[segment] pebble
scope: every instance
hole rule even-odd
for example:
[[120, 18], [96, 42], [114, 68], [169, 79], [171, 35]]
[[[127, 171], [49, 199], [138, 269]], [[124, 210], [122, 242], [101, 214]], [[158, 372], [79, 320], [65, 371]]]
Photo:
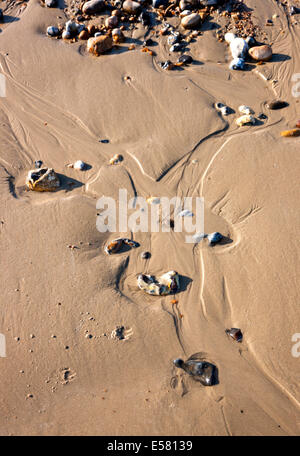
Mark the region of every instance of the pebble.
[[169, 50], [171, 51], [169, 52], [178, 52], [182, 51], [185, 46], [184, 44], [180, 43], [175, 43], [175, 44], [171, 46]]
[[121, 154], [117, 154], [115, 155], [111, 158], [109, 163], [111, 164], [109, 165], [115, 165], [123, 161], [123, 156]]
[[267, 108], [271, 110], [276, 110], [284, 108], [288, 106], [288, 103], [284, 101], [278, 100], [273, 100], [267, 104]]
[[131, 14], [135, 14], [139, 11], [141, 6], [138, 2], [130, 0], [125, 0], [122, 7], [124, 11]]
[[225, 41], [230, 44], [230, 49], [233, 59], [243, 59], [246, 57], [248, 49], [248, 43], [242, 38], [236, 37], [236, 35], [230, 32], [225, 34]]
[[171, 32], [167, 39], [167, 42], [169, 46], [173, 45], [178, 42], [181, 41], [182, 37], [180, 33], [178, 32]]
[[182, 55], [178, 58], [177, 63], [183, 65], [187, 65], [193, 62], [193, 58], [189, 55], [188, 54], [184, 54]]
[[230, 329], [226, 329], [225, 331], [227, 335], [231, 337], [236, 341], [241, 343], [243, 338], [243, 335], [240, 329], [238, 328], [232, 328]]
[[116, 16], [111, 16], [105, 19], [105, 25], [107, 28], [111, 28], [111, 29], [115, 28], [118, 24], [118, 17]]
[[182, 27], [186, 29], [192, 29], [196, 28], [200, 25], [201, 19], [199, 14], [197, 13], [192, 13], [182, 18], [181, 23]]
[[244, 115], [236, 119], [236, 123], [239, 127], [250, 124], [254, 125], [255, 123], [255, 118], [251, 115]]
[[215, 102], [215, 109], [220, 112], [224, 116], [226, 116], [230, 114], [230, 108], [222, 103], [221, 102], [217, 102], [216, 104]]
[[272, 55], [272, 50], [271, 46], [267, 45], [261, 45], [263, 46], [259, 46], [251, 47], [248, 52], [251, 57], [256, 61], [261, 61], [263, 62], [268, 61], [271, 59]]
[[218, 243], [223, 239], [223, 235], [222, 234], [218, 232], [213, 232], [215, 233], [208, 234], [207, 237], [208, 240], [210, 245], [213, 246]]
[[51, 8], [53, 8], [57, 6], [57, 0], [45, 0], [45, 6]]
[[81, 24], [77, 24], [76, 22], [73, 22], [70, 20], [66, 22], [65, 27], [65, 32], [71, 37], [73, 37], [79, 34], [84, 28], [85, 27]]
[[84, 170], [85, 166], [86, 166], [84, 162], [80, 160], [77, 160], [74, 164], [74, 166], [73, 164], [74, 169], [80, 170]]
[[87, 30], [83, 30], [79, 33], [78, 38], [81, 40], [87, 40], [90, 36], [89, 32]]
[[37, 169], [41, 168], [41, 167], [43, 163], [41, 160], [36, 160], [35, 163], [35, 168]]
[[173, 69], [174, 65], [171, 61], [168, 60], [164, 62], [160, 62], [159, 64], [161, 68], [165, 70], [169, 70]]
[[87, 50], [97, 56], [111, 49], [113, 45], [113, 41], [111, 37], [106, 35], [100, 35], [102, 36], [92, 37], [94, 38], [89, 38], [87, 44]]
[[229, 69], [232, 70], [244, 70], [245, 68], [245, 60], [242, 58], [235, 58], [230, 62]]
[[112, 31], [112, 36], [113, 40], [115, 43], [119, 43], [125, 40], [123, 39], [125, 38], [121, 29], [119, 28], [114, 28]]
[[268, 118], [266, 114], [262, 113], [259, 113], [257, 117], [259, 118], [257, 119], [263, 119], [263, 120]]
[[53, 26], [49, 26], [47, 29], [47, 35], [53, 37], [57, 37], [60, 33], [60, 29], [59, 31], [58, 27]]
[[82, 10], [83, 13], [89, 15], [97, 14], [103, 10], [105, 6], [105, 2], [102, 0], [90, 0], [83, 5]]
[[60, 181], [58, 176], [52, 168], [39, 168], [41, 169], [36, 169], [29, 171], [26, 180], [26, 185], [30, 190], [41, 191], [55, 191], [60, 185]]
[[141, 254], [141, 258], [144, 259], [149, 259], [151, 257], [151, 253], [149, 252], [142, 252]]
[[175, 359], [173, 362], [175, 366], [182, 369], [191, 376], [192, 376], [194, 380], [199, 381], [202, 385], [207, 386], [213, 386], [215, 383], [215, 375], [216, 367], [211, 363], [204, 360], [199, 354], [192, 355], [185, 363], [182, 359]]
[[255, 114], [254, 113], [254, 112], [250, 107], [245, 105], [240, 105], [238, 109], [240, 113], [247, 115]]

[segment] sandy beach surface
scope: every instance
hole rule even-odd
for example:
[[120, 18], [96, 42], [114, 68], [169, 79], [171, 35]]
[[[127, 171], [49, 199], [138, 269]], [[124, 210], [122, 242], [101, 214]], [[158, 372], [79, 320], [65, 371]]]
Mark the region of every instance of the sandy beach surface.
[[[158, 64], [169, 59], [174, 63], [181, 54], [169, 52], [168, 35], [161, 35], [162, 18], [150, 5], [143, 7], [152, 13], [156, 24], [149, 28], [138, 21], [123, 21], [125, 41], [99, 57], [87, 53], [85, 40], [54, 39], [46, 35], [47, 26], [65, 26], [80, 2], [59, 0], [58, 7], [47, 8], [37, 0], [21, 1], [1, 1], [4, 19], [0, 25], [1, 85], [5, 79], [6, 93], [0, 100], [0, 193], [1, 293], [0, 332], [6, 339], [6, 357], [0, 357], [0, 435], [299, 435], [300, 361], [292, 352], [294, 334], [300, 333], [299, 295], [299, 137], [280, 137], [280, 132], [294, 127], [300, 117], [295, 77], [300, 71], [300, 14], [289, 15], [289, 6], [300, 7], [300, 1], [245, 0], [238, 14], [248, 14], [242, 25], [251, 20], [259, 43], [272, 45], [273, 59], [262, 64], [248, 60], [244, 71], [229, 71], [230, 53], [227, 43], [217, 35], [217, 30], [240, 32], [235, 15], [225, 11], [226, 4], [212, 10], [186, 47], [194, 62], [166, 71]], [[104, 195], [118, 199], [120, 188], [128, 190], [128, 196], [204, 197], [206, 233], [219, 231], [230, 241], [210, 248], [205, 239], [197, 244], [185, 243], [184, 233], [172, 231], [168, 233], [100, 233], [96, 227], [96, 201]], [[138, 289], [136, 278], [139, 273], [158, 275], [171, 270], [179, 271], [181, 288], [175, 296], [151, 296]], [[218, 368], [218, 383], [206, 388], [172, 363], [175, 358], [186, 359], [199, 352]], [[58, 172], [62, 185], [56, 192], [29, 192], [24, 185], [28, 171], [34, 169], [35, 159]], [[134, 239], [141, 246], [113, 255], [105, 254], [104, 245], [120, 236]], [[249, 105], [255, 113], [256, 125], [237, 127], [238, 106]], [[110, 14], [108, 10], [77, 23], [100, 25]], [[239, 344], [225, 334], [226, 328], [241, 328], [244, 340]], [[191, 31], [181, 29], [179, 15], [164, 18], [187, 37]], [[287, 108], [270, 110], [266, 104], [274, 99], [288, 102]], [[232, 108], [229, 116], [223, 116], [213, 107], [219, 101]], [[84, 172], [65, 166], [81, 159], [87, 164]], [[113, 166], [108, 163], [115, 154], [122, 154], [123, 161]], [[141, 52], [145, 38], [154, 40], [148, 52]], [[123, 327], [124, 340], [115, 336], [114, 329]], [[140, 258], [143, 251], [152, 253], [149, 259]]]

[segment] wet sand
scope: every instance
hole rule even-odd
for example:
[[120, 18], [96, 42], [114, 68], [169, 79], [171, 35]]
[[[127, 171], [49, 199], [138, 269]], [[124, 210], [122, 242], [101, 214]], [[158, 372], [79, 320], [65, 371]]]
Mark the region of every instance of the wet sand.
[[[4, 14], [16, 19], [2, 23], [0, 62], [6, 81], [6, 98], [1, 98], [0, 121], [1, 294], [0, 333], [5, 334], [7, 358], [0, 358], [0, 435], [299, 435], [299, 359], [292, 356], [292, 335], [299, 332], [298, 294], [299, 248], [298, 238], [299, 138], [280, 138], [280, 131], [292, 128], [300, 116], [299, 99], [292, 96], [292, 75], [299, 72], [300, 15], [287, 16], [284, 7], [274, 0], [244, 1], [273, 49], [273, 59], [263, 65], [250, 64], [246, 71], [230, 71], [228, 45], [218, 41], [209, 23], [218, 23], [217, 14], [208, 20], [201, 36], [188, 45], [195, 63], [173, 71], [163, 71], [157, 63], [170, 57], [166, 37], [160, 37], [153, 56], [140, 51], [146, 30], [140, 23], [120, 48], [97, 58], [86, 54], [84, 41], [70, 43], [45, 36], [46, 27], [67, 21], [63, 8], [43, 8], [37, 0], [22, 3], [2, 2]], [[96, 200], [103, 195], [118, 198], [119, 187], [127, 189], [130, 196], [203, 196], [205, 201], [205, 232], [219, 231], [233, 242], [211, 248], [204, 242], [195, 245], [184, 243], [184, 233], [136, 233], [133, 237], [141, 247], [108, 257], [102, 247], [124, 233], [99, 233], [96, 228]], [[171, 304], [171, 297], [150, 297], [137, 288], [136, 275], [141, 272], [158, 275], [173, 269], [181, 275], [182, 291], [175, 296], [178, 303]], [[202, 351], [218, 368], [219, 384], [204, 388], [173, 366], [173, 358], [185, 358]], [[25, 192], [25, 177], [38, 158], [62, 176], [63, 186], [55, 193]], [[257, 114], [263, 111], [268, 118], [250, 127], [237, 128], [235, 122], [240, 104], [250, 105]], [[225, 328], [241, 327], [244, 337], [241, 345], [226, 336]], [[287, 109], [270, 111], [265, 103], [276, 98], [289, 102]], [[223, 118], [213, 106], [219, 101], [233, 108], [235, 113]], [[83, 172], [64, 166], [80, 159], [90, 166]], [[125, 340], [110, 336], [117, 326], [124, 326]], [[116, 154], [123, 154], [124, 162], [110, 167], [109, 159]], [[151, 259], [143, 260], [139, 255], [144, 251], [151, 252]], [[279, 15], [271, 27], [264, 24], [275, 14]], [[136, 43], [136, 50], [128, 51], [129, 43]]]

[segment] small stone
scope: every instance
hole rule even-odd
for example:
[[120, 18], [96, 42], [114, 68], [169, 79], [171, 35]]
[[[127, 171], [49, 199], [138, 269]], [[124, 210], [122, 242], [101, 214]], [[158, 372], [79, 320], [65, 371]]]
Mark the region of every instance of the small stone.
[[82, 30], [79, 34], [78, 38], [81, 40], [87, 40], [90, 36], [89, 32], [86, 30]]
[[238, 109], [240, 113], [247, 115], [254, 114], [254, 112], [251, 107], [244, 105], [240, 105]]
[[167, 41], [167, 42], [169, 46], [173, 45], [178, 42], [181, 41], [182, 37], [180, 33], [178, 32], [173, 32], [168, 36]]
[[210, 245], [213, 246], [217, 243], [218, 243], [223, 239], [223, 235], [222, 234], [218, 232], [213, 232], [215, 233], [208, 234], [207, 237], [208, 240]]
[[142, 252], [141, 254], [141, 258], [144, 259], [149, 259], [151, 257], [151, 253], [149, 252]]
[[236, 118], [236, 123], [239, 127], [252, 124], [253, 126], [255, 123], [255, 118], [251, 115], [242, 115], [242, 116], [237, 119]]
[[167, 60], [167, 61], [159, 63], [162, 69], [169, 71], [167, 70], [172, 70], [174, 66], [174, 65], [171, 61]]
[[68, 36], [73, 37], [77, 36], [84, 28], [84, 26], [70, 20], [66, 22], [65, 27], [65, 31]]
[[86, 333], [85, 338], [90, 339], [93, 337], [92, 334], [87, 334]]
[[197, 13], [192, 13], [182, 18], [181, 23], [182, 27], [186, 29], [192, 29], [196, 28], [200, 25], [201, 21], [200, 15]]
[[272, 55], [272, 50], [271, 46], [267, 45], [263, 45], [261, 46], [257, 46], [250, 48], [248, 52], [249, 54], [252, 58], [253, 59], [257, 61], [268, 61], [271, 59]]
[[26, 400], [32, 398], [33, 398], [33, 394], [29, 393], [28, 395], [27, 393]]
[[60, 33], [60, 29], [59, 31], [58, 27], [53, 26], [49, 26], [47, 29], [47, 35], [53, 37], [57, 37]]
[[123, 33], [121, 29], [119, 28], [114, 28], [112, 31], [112, 38], [115, 43], [120, 43], [120, 42], [124, 41], [125, 38]]
[[34, 334], [30, 334], [30, 338], [32, 339], [36, 337], [35, 336]]
[[170, 52], [178, 52], [182, 51], [185, 46], [184, 44], [180, 43], [176, 43], [170, 47]]
[[125, 0], [122, 6], [123, 10], [128, 13], [133, 14], [137, 14], [140, 9], [141, 5], [138, 2], [130, 0]]
[[259, 113], [257, 117], [262, 120], [267, 119], [267, 115], [263, 113]]
[[93, 15], [98, 13], [102, 11], [105, 7], [105, 2], [102, 0], [90, 0], [83, 5], [82, 10], [83, 13], [89, 15]]
[[244, 70], [245, 68], [245, 60], [242, 58], [235, 58], [230, 62], [229, 69], [232, 70]]
[[118, 24], [118, 17], [116, 16], [111, 16], [105, 19], [105, 25], [106, 27], [111, 29], [115, 28]]
[[45, 6], [51, 8], [53, 8], [57, 6], [57, 0], [45, 0]]
[[113, 45], [113, 41], [111, 37], [106, 35], [101, 35], [103, 36], [93, 37], [95, 38], [90, 38], [87, 43], [87, 48], [90, 53], [92, 53], [97, 56], [111, 49]]
[[41, 167], [43, 163], [41, 160], [36, 160], [35, 163], [35, 168], [37, 169], [41, 168]]
[[109, 165], [115, 165], [123, 161], [123, 156], [121, 154], [117, 154], [115, 155], [111, 158], [109, 163], [111, 164]]
[[28, 173], [26, 181], [26, 185], [30, 190], [39, 191], [55, 191], [60, 186], [60, 182], [58, 176], [52, 168], [41, 168], [37, 170], [32, 170]]
[[73, 168], [79, 170], [84, 170], [86, 166], [84, 162], [80, 160], [78, 160], [73, 164]]
[[189, 55], [188, 54], [184, 54], [182, 55], [178, 58], [177, 63], [181, 64], [182, 65], [187, 65], [193, 62], [193, 58]]
[[242, 342], [243, 336], [243, 335], [240, 329], [238, 328], [230, 328], [232, 329], [227, 329], [225, 330], [226, 334], [232, 338], [236, 341], [240, 343]]

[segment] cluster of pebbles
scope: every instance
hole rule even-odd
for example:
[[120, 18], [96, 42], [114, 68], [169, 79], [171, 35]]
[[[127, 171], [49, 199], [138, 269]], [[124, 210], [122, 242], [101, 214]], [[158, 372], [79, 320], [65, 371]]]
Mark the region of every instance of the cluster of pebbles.
[[[170, 70], [177, 66], [190, 65], [193, 61], [193, 57], [185, 52], [189, 43], [194, 41], [202, 34], [201, 27], [204, 22], [212, 20], [211, 28], [214, 28], [214, 22], [218, 23], [216, 38], [220, 41], [224, 41], [226, 36], [233, 35], [240, 40], [248, 38], [244, 51], [248, 52], [248, 45], [255, 45], [255, 36], [261, 35], [259, 28], [253, 24], [251, 17], [251, 11], [247, 11], [244, 5], [236, 0], [126, 0], [122, 2], [118, 0], [91, 0], [84, 2], [73, 0], [64, 11], [68, 21], [63, 25], [50, 25], [47, 29], [47, 35], [53, 38], [62, 39], [72, 42], [81, 41], [86, 41], [87, 51], [96, 56], [100, 55], [111, 50], [129, 38], [137, 27], [141, 26], [145, 27], [145, 35], [152, 36], [145, 40], [141, 47], [142, 51], [152, 56], [156, 54], [152, 47], [165, 35], [170, 54], [176, 55], [175, 59], [160, 62], [161, 69]], [[45, 0], [45, 6], [55, 7], [57, 0]], [[127, 50], [133, 50], [138, 46], [131, 41]], [[256, 57], [256, 53], [253, 49], [251, 57], [256, 60], [264, 60]], [[233, 64], [231, 69], [235, 69], [239, 65]]]

